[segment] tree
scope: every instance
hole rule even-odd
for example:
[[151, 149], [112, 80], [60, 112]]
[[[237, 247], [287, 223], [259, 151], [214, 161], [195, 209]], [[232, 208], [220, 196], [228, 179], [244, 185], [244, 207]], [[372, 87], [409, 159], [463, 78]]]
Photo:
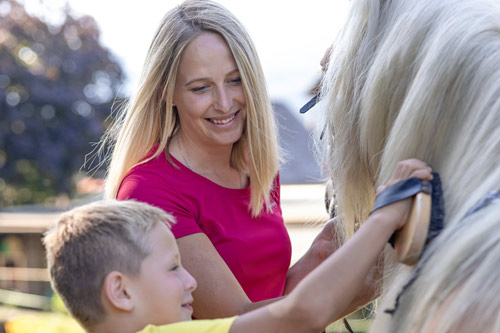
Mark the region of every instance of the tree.
[[70, 16], [68, 7], [60, 10], [66, 17], [61, 25], [55, 26], [27, 13], [22, 5], [13, 0], [0, 1], [0, 208], [7, 205], [45, 202], [58, 195], [73, 195], [73, 178], [83, 164], [85, 155], [92, 150], [91, 143], [98, 141], [105, 128], [112, 102], [123, 80], [122, 70], [109, 51], [99, 44], [100, 31], [94, 19], [88, 16], [77, 18]]

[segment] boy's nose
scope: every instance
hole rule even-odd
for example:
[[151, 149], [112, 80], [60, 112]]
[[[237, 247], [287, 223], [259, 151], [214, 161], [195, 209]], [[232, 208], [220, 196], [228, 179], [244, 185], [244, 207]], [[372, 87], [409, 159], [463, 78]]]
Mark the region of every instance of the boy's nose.
[[197, 282], [195, 278], [186, 270], [183, 267], [184, 273], [183, 275], [184, 279], [184, 283], [185, 289], [190, 291], [190, 292], [194, 291], [197, 287]]

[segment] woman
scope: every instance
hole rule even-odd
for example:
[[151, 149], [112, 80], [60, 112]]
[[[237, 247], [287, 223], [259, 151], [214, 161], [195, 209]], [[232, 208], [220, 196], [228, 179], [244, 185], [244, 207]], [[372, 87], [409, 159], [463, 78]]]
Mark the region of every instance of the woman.
[[177, 239], [184, 265], [198, 281], [198, 287], [194, 294], [194, 316], [198, 318], [226, 317], [245, 312], [262, 304], [256, 302], [280, 296], [289, 292], [299, 280], [333, 251], [331, 228], [327, 225], [303, 258], [290, 269], [291, 244], [281, 216], [278, 165], [279, 151], [274, 119], [260, 63], [252, 42], [240, 22], [227, 10], [213, 1], [185, 1], [170, 11], [163, 19], [148, 52], [139, 88], [108, 133], [104, 142], [113, 142], [113, 135], [117, 134], [106, 184], [107, 198], [134, 199], [155, 205], [174, 215], [177, 221], [172, 230]]
[[426, 161], [441, 175], [445, 208], [444, 231], [432, 241], [415, 268], [396, 264], [394, 257], [387, 254], [383, 296], [371, 332], [500, 332], [500, 270], [498, 264], [500, 256], [500, 148], [500, 6], [496, 0], [404, 0], [394, 1], [372, 0], [355, 0], [346, 25], [336, 42], [324, 83], [323, 95], [329, 104], [327, 119], [329, 142], [328, 160], [338, 202], [337, 208], [346, 238], [354, 232], [356, 225], [366, 218], [373, 204], [376, 187], [386, 181], [397, 162], [410, 156]]

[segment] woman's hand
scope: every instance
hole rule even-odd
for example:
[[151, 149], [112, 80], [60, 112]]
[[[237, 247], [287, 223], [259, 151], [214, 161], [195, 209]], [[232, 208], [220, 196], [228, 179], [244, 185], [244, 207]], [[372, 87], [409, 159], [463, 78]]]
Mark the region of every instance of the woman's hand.
[[283, 295], [290, 293], [297, 284], [310, 272], [320, 264], [334, 252], [339, 248], [338, 238], [336, 235], [335, 224], [337, 218], [333, 218], [326, 223], [321, 231], [313, 241], [308, 251], [289, 269], [284, 290]]
[[327, 222], [320, 233], [316, 236], [312, 243], [309, 251], [311, 251], [313, 256], [317, 259], [318, 263], [319, 264], [331, 255], [334, 251], [338, 249], [340, 245], [337, 238], [335, 227], [336, 218], [333, 218]]

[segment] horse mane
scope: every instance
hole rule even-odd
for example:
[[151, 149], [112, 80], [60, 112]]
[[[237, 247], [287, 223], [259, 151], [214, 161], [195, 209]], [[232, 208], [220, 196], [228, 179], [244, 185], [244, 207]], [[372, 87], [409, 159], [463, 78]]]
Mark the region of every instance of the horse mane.
[[[466, 211], [491, 191], [500, 189], [500, 2], [496, 0], [354, 0], [345, 26], [336, 40], [322, 88], [322, 94], [328, 105], [326, 117], [328, 144], [327, 160], [337, 199], [337, 208], [343, 239], [349, 238], [360, 223], [366, 219], [373, 205], [376, 187], [388, 181], [397, 162], [409, 158], [417, 158], [427, 162], [441, 175], [446, 214], [444, 231], [434, 241], [416, 267], [410, 268], [397, 264], [390, 252], [386, 251], [386, 270], [381, 305], [371, 330], [377, 332], [441, 332], [500, 331], [500, 267], [500, 206], [498, 200], [465, 219]], [[383, 310], [394, 307], [395, 298], [404, 284], [416, 274], [418, 267], [418, 278], [400, 298], [398, 307], [392, 316], [383, 314]]]

